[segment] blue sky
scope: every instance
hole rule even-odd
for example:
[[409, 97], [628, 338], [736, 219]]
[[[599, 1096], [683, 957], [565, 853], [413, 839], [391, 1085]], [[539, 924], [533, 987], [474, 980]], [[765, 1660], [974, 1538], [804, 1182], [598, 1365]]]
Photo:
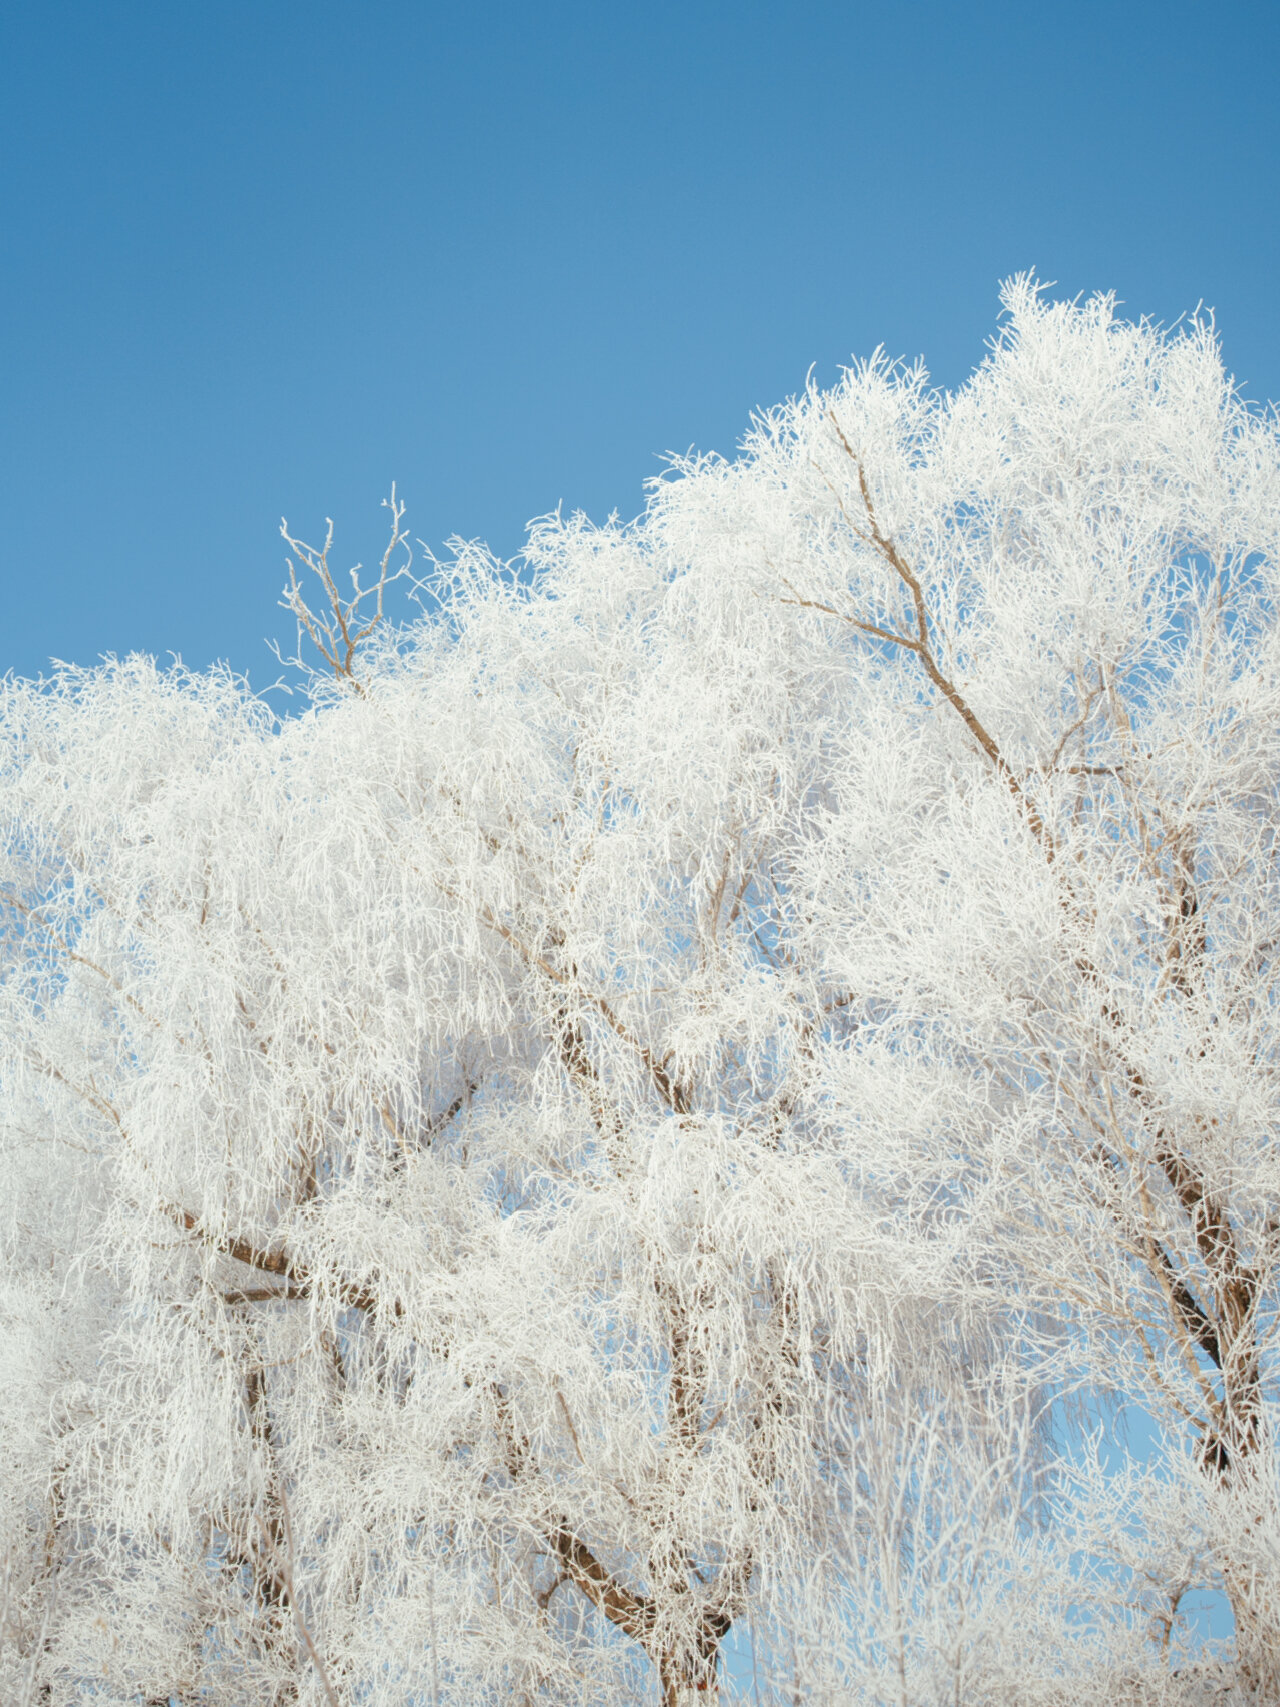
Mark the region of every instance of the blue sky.
[[292, 633], [275, 602], [284, 576], [279, 516], [309, 538], [333, 515], [343, 561], [374, 556], [382, 537], [381, 498], [396, 479], [414, 531], [437, 548], [453, 532], [515, 552], [527, 520], [558, 505], [633, 515], [665, 449], [733, 449], [750, 413], [882, 343], [956, 384], [983, 353], [1001, 276], [1032, 266], [1067, 293], [1114, 287], [1132, 310], [1168, 320], [1204, 301], [1217, 310], [1228, 362], [1256, 399], [1280, 396], [1280, 316], [1276, 316], [1280, 7], [1268, 3], [1048, 4], [684, 0], [653, 5], [215, 2], [9, 4], [0, 23], [0, 336], [4, 405], [0, 459], [0, 667], [34, 674], [51, 655], [87, 663], [106, 651], [178, 652], [194, 667], [223, 656], [263, 685], [278, 673], [262, 639]]

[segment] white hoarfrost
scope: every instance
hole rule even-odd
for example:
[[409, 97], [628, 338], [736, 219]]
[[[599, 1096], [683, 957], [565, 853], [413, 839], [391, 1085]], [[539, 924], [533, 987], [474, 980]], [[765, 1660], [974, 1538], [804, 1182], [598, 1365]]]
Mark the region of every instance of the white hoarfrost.
[[[879, 358], [755, 422], [739, 459], [677, 463], [633, 526], [551, 518], [534, 526], [519, 573], [468, 547], [435, 571], [420, 621], [396, 632], [378, 618], [392, 557], [370, 597], [343, 599], [321, 551], [298, 542], [287, 602], [333, 668], [310, 676], [307, 712], [278, 722], [238, 679], [128, 661], [0, 685], [0, 1408], [0, 1696], [18, 1703], [395, 1704], [708, 1702], [716, 1693], [819, 1707], [1274, 1701], [1280, 1689], [1275, 1337], [1280, 1218], [1275, 972], [1280, 935], [1280, 452], [1275, 425], [1233, 395], [1210, 328], [1124, 324], [1108, 299], [1057, 305], [1017, 280], [989, 358], [954, 396]], [[1231, 1606], [1235, 1641], [1196, 1647], [1184, 1606], [1207, 1587]], [[1124, 1407], [1151, 1448], [1125, 1452]]]

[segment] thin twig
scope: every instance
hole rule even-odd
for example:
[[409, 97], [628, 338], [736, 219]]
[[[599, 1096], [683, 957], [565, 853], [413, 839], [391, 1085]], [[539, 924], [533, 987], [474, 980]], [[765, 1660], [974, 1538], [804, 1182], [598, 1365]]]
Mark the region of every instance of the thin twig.
[[277, 1578], [287, 1595], [298, 1634], [316, 1670], [330, 1707], [340, 1707], [339, 1700], [314, 1642], [295, 1593], [291, 1564], [293, 1545], [290, 1511], [286, 1492], [282, 1482], [278, 1489], [285, 1535], [285, 1554], [282, 1561], [276, 1541], [261, 1515], [257, 1520], [267, 1540]]

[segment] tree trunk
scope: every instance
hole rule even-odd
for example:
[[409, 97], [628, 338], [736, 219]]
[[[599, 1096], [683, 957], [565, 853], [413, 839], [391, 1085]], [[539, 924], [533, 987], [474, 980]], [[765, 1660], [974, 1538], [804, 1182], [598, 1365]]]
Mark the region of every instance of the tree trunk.
[[662, 1669], [663, 1697], [663, 1707], [717, 1707], [719, 1696], [718, 1688], [714, 1679], [702, 1682], [690, 1680], [683, 1668], [669, 1668], [664, 1665]]
[[719, 1636], [707, 1630], [701, 1634], [697, 1653], [680, 1652], [664, 1654], [658, 1664], [663, 1692], [663, 1707], [717, 1707], [719, 1696], [717, 1680]]
[[1280, 1608], [1275, 1584], [1257, 1571], [1242, 1569], [1233, 1563], [1223, 1567], [1223, 1582], [1233, 1611], [1238, 1672], [1249, 1699], [1261, 1705], [1280, 1701]]

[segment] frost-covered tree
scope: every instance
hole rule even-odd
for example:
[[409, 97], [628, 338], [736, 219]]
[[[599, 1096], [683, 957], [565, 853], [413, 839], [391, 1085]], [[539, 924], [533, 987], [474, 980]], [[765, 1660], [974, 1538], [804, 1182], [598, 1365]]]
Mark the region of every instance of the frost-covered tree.
[[[1188, 1587], [1221, 1586], [1236, 1615], [1238, 1696], [1271, 1700], [1280, 1684], [1275, 1345], [1280, 1209], [1271, 974], [1280, 923], [1273, 845], [1280, 755], [1280, 439], [1232, 393], [1210, 329], [1123, 324], [1108, 301], [1053, 305], [1020, 280], [989, 359], [954, 396], [878, 358], [756, 422], [739, 459], [678, 462], [634, 525], [540, 522], [517, 574], [468, 547], [434, 570], [421, 620], [395, 633], [380, 618], [402, 520], [372, 594], [342, 595], [323, 549], [297, 542], [287, 602], [324, 657], [305, 714], [278, 722], [239, 680], [129, 662], [3, 686], [0, 822], [3, 976], [3, 1689], [29, 1701], [462, 1703], [706, 1701], [735, 1627], [755, 1637], [758, 1691], [816, 1703], [1193, 1699], [1177, 1612]], [[1103, 1465], [1053, 1422], [1077, 1396], [1145, 1411], [1160, 1442], [1151, 1467]]]

